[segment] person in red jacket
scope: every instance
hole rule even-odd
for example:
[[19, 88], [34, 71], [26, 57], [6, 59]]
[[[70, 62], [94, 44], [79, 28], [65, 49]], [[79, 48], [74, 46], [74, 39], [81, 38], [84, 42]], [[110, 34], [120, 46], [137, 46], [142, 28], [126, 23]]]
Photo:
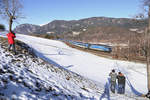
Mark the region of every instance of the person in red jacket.
[[12, 46], [13, 48], [13, 50], [16, 55], [15, 45], [14, 38], [16, 38], [15, 33], [14, 32], [10, 32], [7, 34], [9, 46], [8, 48], [9, 52]]

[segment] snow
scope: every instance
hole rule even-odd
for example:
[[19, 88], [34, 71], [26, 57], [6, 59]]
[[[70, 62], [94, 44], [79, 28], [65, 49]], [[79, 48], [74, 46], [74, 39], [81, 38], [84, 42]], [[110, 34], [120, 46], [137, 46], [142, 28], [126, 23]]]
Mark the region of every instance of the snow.
[[[97, 87], [98, 88], [99, 88], [100, 93], [94, 92], [97, 90], [90, 88], [88, 84], [86, 87], [88, 87], [89, 92], [85, 91], [82, 90], [84, 89], [79, 88], [81, 84], [83, 87], [83, 83], [79, 83], [77, 87], [74, 82], [74, 81], [69, 82], [58, 77], [60, 77], [61, 76], [56, 77], [54, 73], [54, 75], [49, 73], [49, 72], [46, 67], [40, 66], [35, 66], [36, 63], [31, 62], [29, 58], [30, 65], [29, 69], [34, 73], [36, 73], [36, 77], [38, 77], [44, 84], [45, 85], [49, 84], [57, 90], [57, 86], [58, 88], [59, 86], [58, 91], [63, 90], [61, 91], [65, 91], [65, 94], [70, 94], [75, 95], [76, 100], [77, 99], [88, 99], [95, 100], [93, 99], [99, 100], [99, 99], [102, 94], [104, 90], [104, 87], [109, 78], [108, 76], [109, 72], [113, 69], [116, 69], [117, 72], [120, 71], [125, 74], [127, 78], [126, 87], [126, 91], [125, 95], [120, 95], [116, 93], [114, 94], [110, 93], [110, 99], [113, 100], [135, 100], [133, 99], [142, 100], [146, 100], [145, 98], [143, 99], [144, 98], [137, 99], [135, 94], [133, 93], [143, 93], [143, 94], [147, 93], [147, 82], [146, 65], [144, 64], [132, 62], [123, 61], [110, 59], [97, 56], [89, 53], [74, 49], [68, 46], [64, 43], [60, 41], [54, 40], [50, 40], [37, 37], [29, 36], [28, 35], [16, 34], [17, 39], [29, 45], [35, 51], [37, 56], [48, 62], [54, 66], [58, 68], [62, 68], [67, 71], [69, 70], [71, 72], [76, 73], [96, 83]], [[26, 66], [22, 65], [24, 69], [17, 69], [13, 68], [13, 70], [19, 72], [17, 73], [22, 75], [28, 80], [23, 80], [30, 86], [35, 87], [35, 84], [30, 76], [30, 73], [26, 72]], [[26, 92], [22, 93], [23, 94], [18, 94], [23, 98], [28, 96], [26, 95], [30, 95], [33, 99], [35, 95], [31, 95]], [[11, 87], [15, 88], [17, 84], [13, 83], [9, 83]], [[41, 99], [49, 97], [49, 95], [42, 96], [44, 94], [40, 94], [41, 98]], [[1, 36], [5, 37], [5, 33], [1, 34]], [[5, 60], [4, 62], [9, 63], [9, 60]], [[22, 92], [21, 88], [17, 90]], [[79, 90], [81, 94], [82, 92], [82, 95], [79, 94]], [[16, 93], [17, 94], [20, 92]]]
[[100, 91], [96, 85], [88, 80], [78, 75], [60, 68], [50, 65], [39, 58], [36, 58], [32, 56], [26, 55], [25, 55], [21, 53], [20, 54], [15, 56], [5, 50], [1, 47], [0, 48], [0, 97], [1, 100], [3, 95], [8, 97], [8, 100], [10, 99], [33, 100], [49, 100], [47, 99], [58, 100], [63, 99], [70, 100], [74, 99], [75, 100], [83, 100], [85, 99], [90, 100], [90, 98], [99, 98], [100, 94], [96, 92]]
[[[17, 36], [19, 40], [20, 40], [26, 43], [36, 50], [36, 51], [38, 54], [40, 56], [51, 63], [52, 61], [56, 65], [66, 68], [83, 76], [87, 77], [91, 79], [99, 82], [105, 84], [106, 81], [108, 77], [109, 72], [114, 68], [115, 69], [120, 70], [124, 73], [125, 73], [128, 78], [129, 76], [129, 79], [138, 90], [145, 93], [147, 92], [146, 85], [147, 87], [146, 74], [146, 66], [143, 64], [135, 63], [131, 62], [121, 61], [109, 59], [104, 58], [100, 57], [84, 52], [74, 49], [73, 49], [69, 47], [65, 44], [59, 41], [43, 39], [35, 37], [23, 35], [18, 34]], [[139, 82], [139, 80], [144, 80], [141, 82]], [[139, 76], [138, 78], [136, 77]]]

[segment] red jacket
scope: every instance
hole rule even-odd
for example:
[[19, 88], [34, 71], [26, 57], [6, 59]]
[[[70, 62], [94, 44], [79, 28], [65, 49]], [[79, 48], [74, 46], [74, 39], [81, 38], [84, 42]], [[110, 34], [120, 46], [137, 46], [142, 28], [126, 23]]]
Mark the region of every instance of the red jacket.
[[16, 36], [11, 32], [7, 34], [8, 40], [9, 45], [10, 44], [14, 44], [14, 39]]

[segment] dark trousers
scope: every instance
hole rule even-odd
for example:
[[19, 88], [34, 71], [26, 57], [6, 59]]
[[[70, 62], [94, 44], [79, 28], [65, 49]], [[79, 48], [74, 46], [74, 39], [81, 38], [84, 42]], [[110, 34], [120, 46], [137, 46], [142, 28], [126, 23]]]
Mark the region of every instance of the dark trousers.
[[113, 93], [115, 93], [116, 83], [115, 81], [111, 81], [111, 83], [110, 88]]
[[125, 92], [125, 85], [122, 84], [118, 84], [118, 93], [120, 94], [124, 94]]
[[13, 49], [13, 53], [14, 51], [16, 54], [15, 44], [9, 44], [8, 50], [10, 50], [12, 46]]

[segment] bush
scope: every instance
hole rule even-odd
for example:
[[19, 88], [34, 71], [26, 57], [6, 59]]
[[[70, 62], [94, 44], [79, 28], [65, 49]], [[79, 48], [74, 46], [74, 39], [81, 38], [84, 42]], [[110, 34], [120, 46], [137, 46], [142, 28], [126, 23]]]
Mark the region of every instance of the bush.
[[43, 37], [49, 39], [53, 39], [56, 38], [52, 35], [49, 35], [47, 34]]
[[0, 25], [0, 30], [4, 30], [3, 31], [5, 30], [5, 26], [1, 24]]

